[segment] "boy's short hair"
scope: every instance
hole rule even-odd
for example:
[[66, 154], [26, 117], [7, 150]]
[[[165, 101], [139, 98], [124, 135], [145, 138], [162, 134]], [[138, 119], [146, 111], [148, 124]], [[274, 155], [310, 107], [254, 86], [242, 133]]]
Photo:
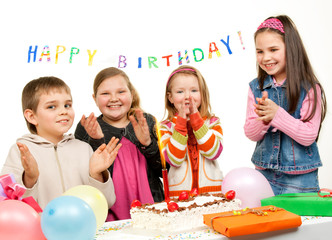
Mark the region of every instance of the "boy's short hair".
[[[37, 79], [35, 79], [26, 84], [22, 92], [22, 105], [23, 115], [25, 111], [24, 110], [29, 109], [36, 113], [38, 105], [40, 100], [40, 96], [43, 94], [47, 94], [51, 91], [63, 91], [63, 90], [67, 93], [71, 95], [71, 93], [70, 89], [66, 83], [62, 80], [56, 77], [50, 76], [46, 77], [41, 77]], [[27, 124], [27, 126], [30, 132], [34, 134], [37, 134], [36, 126], [30, 123], [25, 119]]]

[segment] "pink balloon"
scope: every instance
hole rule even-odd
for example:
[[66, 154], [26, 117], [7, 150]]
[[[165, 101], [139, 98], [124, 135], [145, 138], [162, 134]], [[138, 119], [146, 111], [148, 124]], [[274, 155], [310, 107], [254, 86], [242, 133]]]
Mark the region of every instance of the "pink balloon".
[[261, 199], [270, 197], [274, 196], [273, 190], [264, 175], [254, 169], [246, 167], [241, 168], [237, 168], [230, 171], [225, 177], [222, 184], [222, 191], [225, 195], [225, 193], [230, 190], [234, 190], [236, 194], [235, 197], [241, 200], [242, 204], [242, 209], [247, 207], [252, 208], [261, 206]]
[[13, 239], [36, 240], [46, 240], [46, 239], [42, 232], [40, 221], [40, 216], [32, 207], [25, 203], [18, 200], [6, 200], [0, 202], [0, 239]]

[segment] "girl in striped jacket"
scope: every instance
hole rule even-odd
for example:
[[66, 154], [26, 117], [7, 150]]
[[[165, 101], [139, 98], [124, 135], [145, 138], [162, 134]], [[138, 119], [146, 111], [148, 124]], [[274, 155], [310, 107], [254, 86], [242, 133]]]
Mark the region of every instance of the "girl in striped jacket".
[[221, 191], [221, 187], [223, 176], [217, 160], [223, 149], [222, 141], [223, 135], [219, 118], [210, 113], [211, 105], [210, 107], [209, 92], [205, 80], [198, 70], [190, 66], [180, 66], [171, 73], [167, 82], [165, 97], [165, 106], [168, 113], [167, 120], [162, 122], [160, 128], [162, 137], [163, 151], [166, 161], [170, 164], [170, 168], [168, 176], [170, 192], [170, 196], [177, 196], [183, 191], [190, 191], [197, 187], [198, 193], [209, 192], [216, 192]]

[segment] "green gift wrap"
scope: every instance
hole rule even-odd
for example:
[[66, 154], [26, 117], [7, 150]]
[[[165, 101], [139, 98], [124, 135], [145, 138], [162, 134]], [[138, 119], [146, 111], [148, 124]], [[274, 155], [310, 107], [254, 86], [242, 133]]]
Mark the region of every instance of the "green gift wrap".
[[[316, 193], [291, 193], [285, 194], [275, 196], [269, 198], [261, 199], [261, 206], [273, 205], [284, 209], [298, 215], [307, 216], [332, 216], [332, 197], [321, 197]], [[328, 195], [329, 194], [321, 193], [322, 196]]]

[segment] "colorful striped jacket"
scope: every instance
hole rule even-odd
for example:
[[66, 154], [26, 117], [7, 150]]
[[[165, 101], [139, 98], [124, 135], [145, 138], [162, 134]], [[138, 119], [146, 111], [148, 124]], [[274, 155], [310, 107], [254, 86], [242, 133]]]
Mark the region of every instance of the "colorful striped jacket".
[[160, 127], [161, 135], [161, 139], [163, 146], [163, 153], [167, 162], [170, 164], [168, 178], [170, 190], [170, 196], [177, 196], [183, 191], [191, 191], [192, 188], [197, 188], [199, 193], [208, 192], [214, 192], [221, 191], [221, 185], [223, 177], [217, 159], [220, 155], [223, 149], [222, 140], [223, 142], [223, 134], [219, 118], [215, 117], [207, 118], [202, 118], [198, 112], [191, 115], [189, 121], [176, 115], [172, 120], [166, 120], [162, 122]]

